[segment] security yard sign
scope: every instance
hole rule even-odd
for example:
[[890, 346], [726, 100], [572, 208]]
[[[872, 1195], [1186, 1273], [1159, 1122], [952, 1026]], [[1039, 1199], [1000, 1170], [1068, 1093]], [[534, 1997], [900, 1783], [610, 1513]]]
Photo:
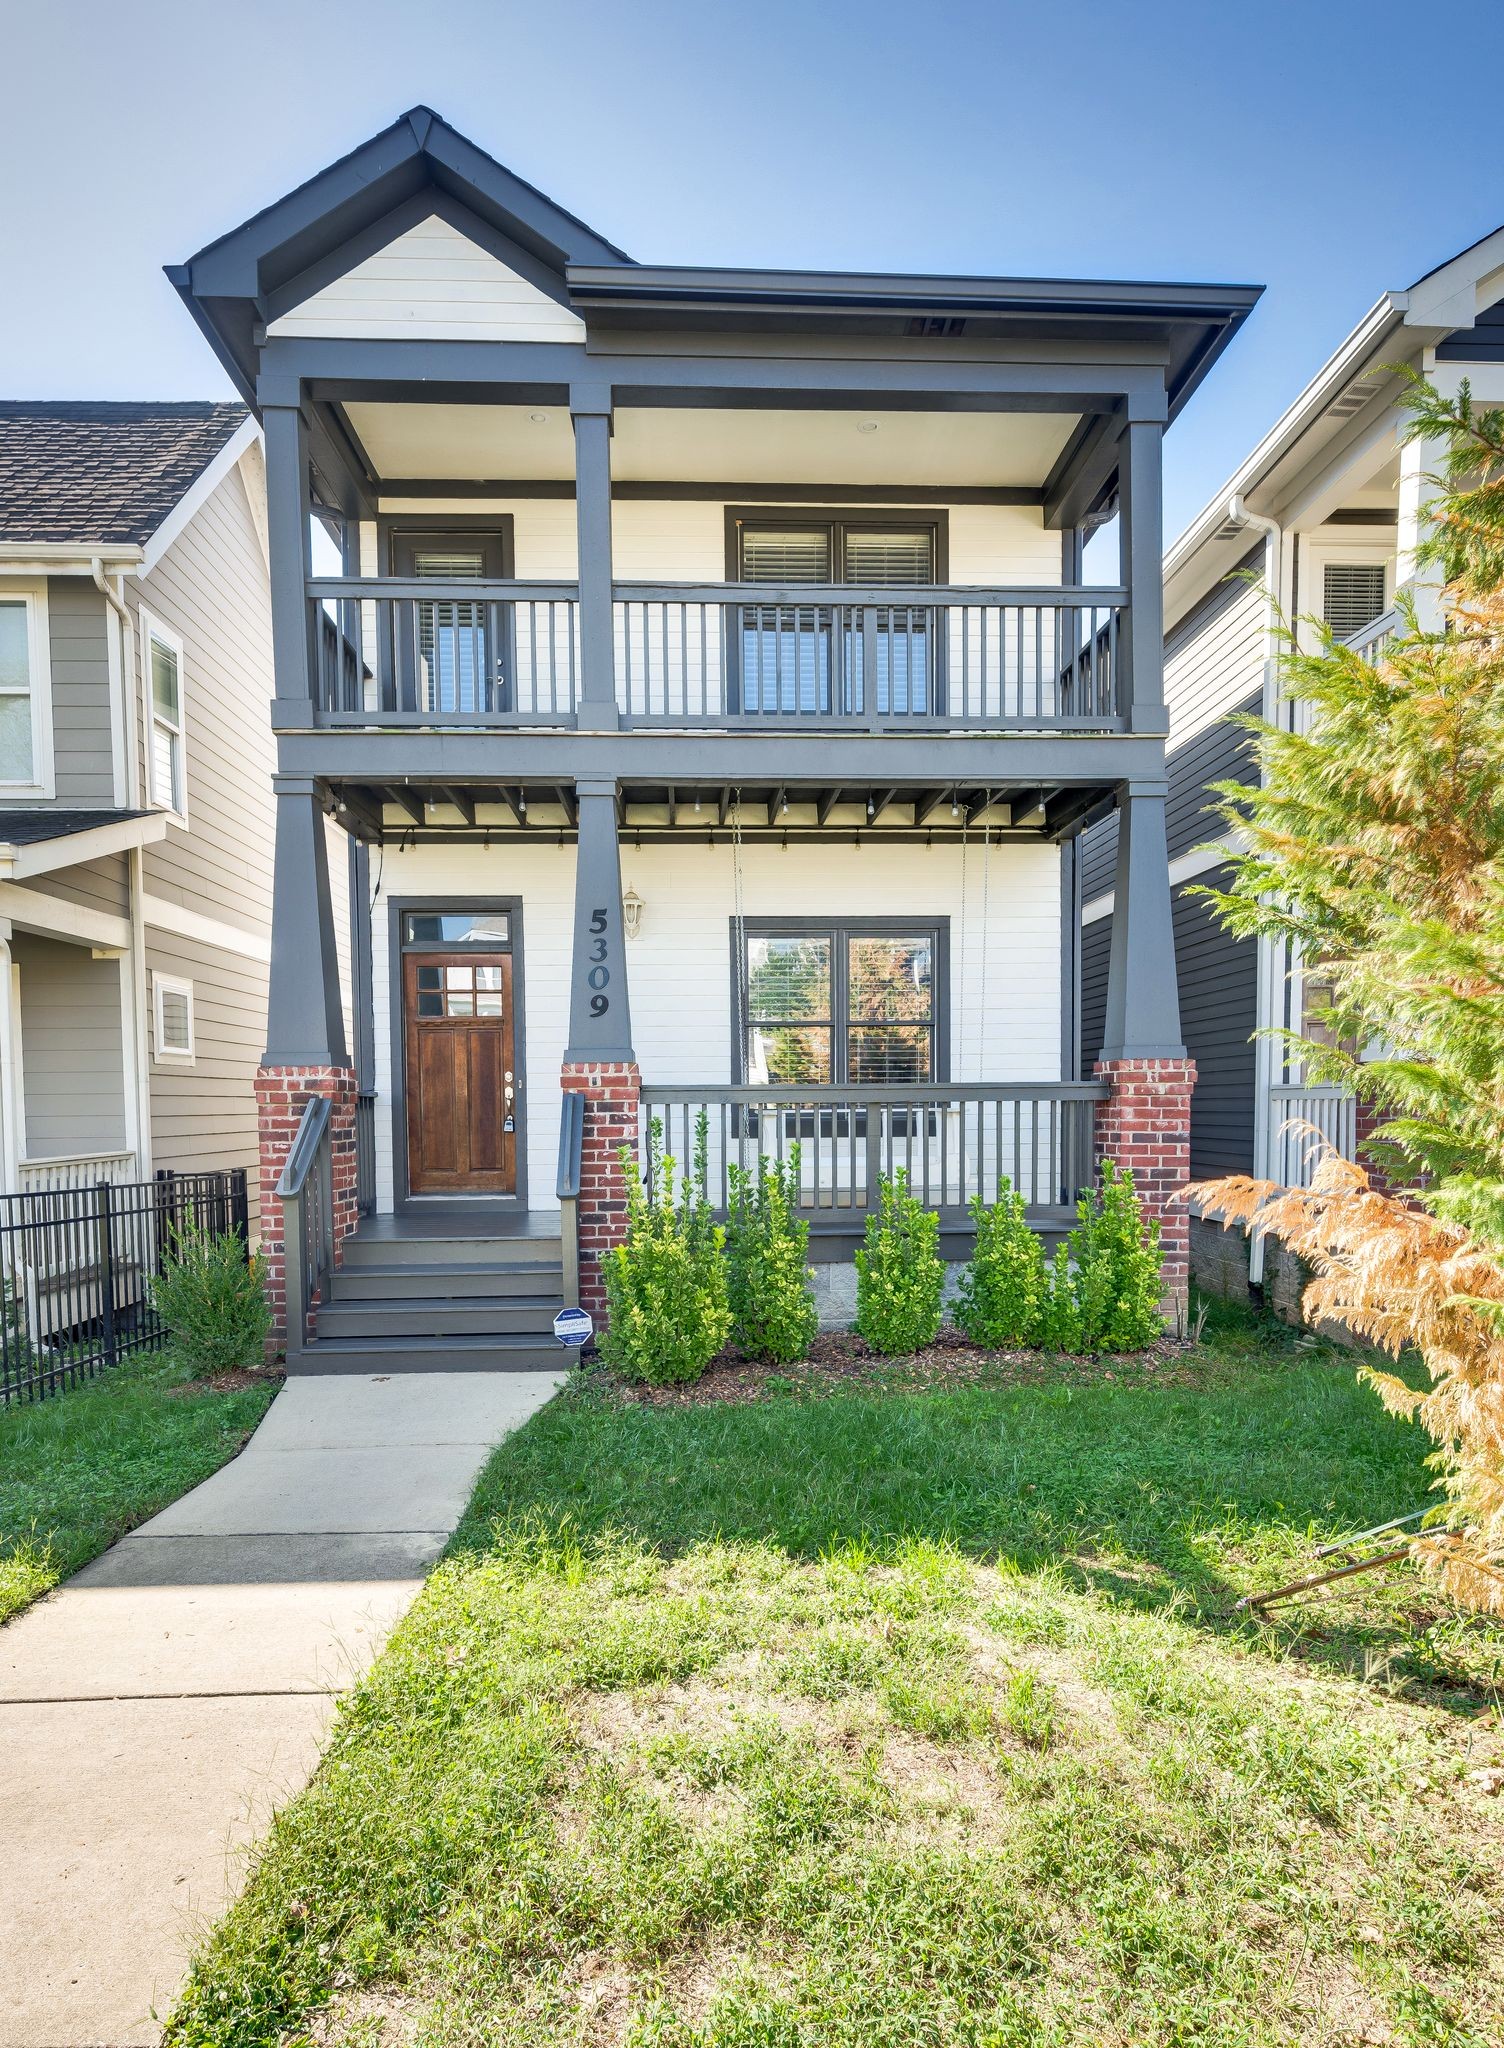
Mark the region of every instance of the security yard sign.
[[578, 1307], [562, 1309], [555, 1317], [553, 1323], [554, 1335], [563, 1346], [575, 1348], [582, 1347], [593, 1334], [593, 1320], [589, 1313]]

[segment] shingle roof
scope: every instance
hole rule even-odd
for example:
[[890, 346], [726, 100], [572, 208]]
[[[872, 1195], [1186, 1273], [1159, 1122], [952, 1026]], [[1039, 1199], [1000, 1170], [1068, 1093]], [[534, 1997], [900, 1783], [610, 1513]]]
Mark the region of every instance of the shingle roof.
[[71, 811], [0, 807], [0, 844], [26, 845], [69, 836], [148, 815], [145, 811], [126, 809], [103, 809]]
[[240, 403], [180, 402], [0, 401], [0, 541], [144, 544], [248, 415]]

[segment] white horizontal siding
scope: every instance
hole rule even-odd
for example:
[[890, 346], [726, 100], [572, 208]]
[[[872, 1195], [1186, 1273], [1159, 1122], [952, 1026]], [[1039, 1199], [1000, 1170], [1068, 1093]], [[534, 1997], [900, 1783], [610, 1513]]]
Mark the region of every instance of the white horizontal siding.
[[[946, 918], [951, 922], [951, 1079], [1053, 1081], [1060, 1076], [1059, 854], [1053, 846], [996, 845], [986, 863], [980, 843], [970, 846], [965, 877], [959, 848], [874, 845], [750, 846], [743, 850], [743, 912], [747, 917], [792, 916]], [[558, 1126], [558, 1075], [567, 1036], [569, 957], [575, 870], [574, 848], [549, 838], [536, 847], [463, 848], [428, 845], [386, 848], [373, 924], [379, 1206], [393, 1206], [392, 1039], [389, 927], [392, 898], [521, 897], [522, 905], [529, 1202], [534, 1209], [554, 1206]], [[645, 904], [641, 936], [626, 946], [633, 1038], [644, 1079], [663, 1085], [732, 1080], [730, 923], [736, 908], [731, 848], [700, 844], [632, 846], [629, 833], [623, 846], [623, 888], [633, 888]]]
[[[727, 580], [725, 525], [726, 503], [738, 502], [733, 491], [726, 501], [620, 498], [613, 503], [613, 569], [618, 580], [650, 582]], [[947, 508], [951, 583], [973, 585], [1055, 585], [1061, 581], [1061, 545], [1058, 533], [1045, 529], [1037, 507], [962, 504]], [[452, 500], [386, 500], [383, 511], [441, 519], [447, 515], [480, 515], [489, 511], [512, 518], [517, 576], [527, 581], [574, 580], [578, 572], [576, 509], [571, 498], [480, 500], [472, 497]], [[379, 566], [375, 524], [367, 521], [361, 529], [361, 573], [388, 573]], [[815, 515], [834, 507], [800, 506], [797, 511]]]
[[416, 225], [269, 325], [269, 336], [581, 342], [587, 330], [580, 318], [436, 215]]

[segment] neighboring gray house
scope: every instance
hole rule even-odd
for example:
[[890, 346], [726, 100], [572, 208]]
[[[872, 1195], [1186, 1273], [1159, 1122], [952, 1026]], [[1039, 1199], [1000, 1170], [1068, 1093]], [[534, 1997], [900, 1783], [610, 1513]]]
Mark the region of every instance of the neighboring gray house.
[[[1166, 1225], [1171, 1291], [1184, 1290], [1184, 1209], [1164, 1207], [1183, 1177], [1188, 1080], [1176, 1011], [1164, 845], [1160, 478], [1162, 438], [1259, 296], [1247, 286], [687, 268], [640, 264], [421, 107], [168, 273], [266, 433], [277, 746], [275, 904], [263, 1104], [263, 1188], [273, 1289], [292, 1298], [291, 1357], [310, 1335], [298, 1312], [317, 1286], [316, 1362], [327, 1368], [555, 1359], [549, 1325], [562, 1297], [601, 1310], [600, 1255], [624, 1230], [619, 1151], [664, 1119], [679, 1158], [705, 1110], [712, 1197], [724, 1201], [728, 1167], [798, 1141], [816, 1263], [846, 1267], [882, 1171], [905, 1166], [959, 1253], [971, 1196], [1013, 1178], [1042, 1231], [1062, 1229], [1101, 1149], [1134, 1160]], [[1074, 836], [1101, 805], [1125, 820], [1123, 925], [1102, 1074], [1076, 1071]], [[353, 1033], [343, 1018], [327, 819], [358, 842]], [[1108, 502], [1121, 506], [1119, 571], [1101, 588], [1081, 582], [1082, 531]], [[321, 527], [340, 547], [340, 572], [319, 574], [311, 538]]]
[[[1393, 628], [1396, 593], [1409, 592], [1423, 622], [1437, 619], [1437, 591], [1414, 581], [1413, 556], [1435, 459], [1424, 444], [1400, 445], [1405, 419], [1395, 366], [1406, 363], [1453, 392], [1464, 376], [1484, 403], [1504, 403], [1504, 233], [1501, 228], [1406, 289], [1385, 294], [1165, 556], [1165, 678], [1169, 722], [1168, 851], [1183, 1029], [1199, 1074], [1190, 1118], [1192, 1178], [1237, 1171], [1296, 1185], [1308, 1175], [1312, 1143], [1294, 1125], [1313, 1124], [1350, 1157], [1358, 1140], [1358, 1107], [1341, 1091], [1313, 1086], [1262, 1028], [1300, 1026], [1308, 968], [1279, 945], [1231, 939], [1192, 890], [1218, 873], [1221, 826], [1208, 812], [1207, 784], [1251, 773], [1246, 735], [1228, 720], [1230, 713], [1255, 710], [1276, 721], [1293, 715], [1278, 693], [1279, 620], [1316, 618], [1359, 646], [1378, 645]], [[1082, 850], [1082, 1036], [1087, 1064], [1102, 1041], [1114, 906], [1115, 823], [1109, 819], [1087, 833]], [[1199, 1223], [1192, 1230], [1193, 1270], [1218, 1287], [1262, 1281], [1265, 1247]]]
[[251, 1080], [262, 1048], [269, 953], [274, 746], [269, 720], [272, 674], [263, 463], [258, 429], [241, 404], [0, 402], [0, 983], [0, 1191], [143, 1178], [155, 1170], [254, 1165], [257, 1129]]

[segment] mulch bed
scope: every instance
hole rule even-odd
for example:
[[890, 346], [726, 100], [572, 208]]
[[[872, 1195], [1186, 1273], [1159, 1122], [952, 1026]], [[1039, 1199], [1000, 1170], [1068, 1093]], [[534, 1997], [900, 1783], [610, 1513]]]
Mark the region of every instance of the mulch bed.
[[893, 1358], [875, 1354], [861, 1337], [850, 1330], [820, 1333], [804, 1361], [781, 1366], [754, 1361], [730, 1347], [712, 1362], [699, 1382], [654, 1388], [621, 1380], [594, 1355], [583, 1364], [581, 1378], [590, 1392], [623, 1405], [687, 1406], [791, 1397], [818, 1398], [841, 1390], [940, 1391], [965, 1387], [1109, 1382], [1193, 1385], [1209, 1377], [1205, 1356], [1187, 1343], [1167, 1338], [1141, 1354], [1070, 1357], [1037, 1351], [992, 1351], [976, 1346], [957, 1329], [945, 1325], [931, 1346], [909, 1357]]

